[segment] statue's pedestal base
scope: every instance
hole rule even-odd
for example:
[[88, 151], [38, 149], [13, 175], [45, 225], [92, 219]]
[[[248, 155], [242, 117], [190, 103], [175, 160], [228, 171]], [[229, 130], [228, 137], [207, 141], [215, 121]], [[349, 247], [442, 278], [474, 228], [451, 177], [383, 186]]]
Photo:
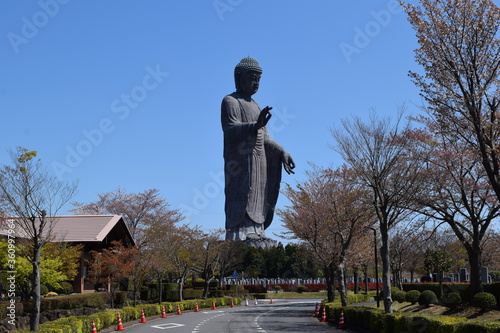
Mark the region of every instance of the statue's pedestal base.
[[247, 239], [243, 241], [247, 246], [250, 246], [256, 248], [269, 249], [277, 246], [277, 241], [269, 238], [258, 238], [254, 239]]

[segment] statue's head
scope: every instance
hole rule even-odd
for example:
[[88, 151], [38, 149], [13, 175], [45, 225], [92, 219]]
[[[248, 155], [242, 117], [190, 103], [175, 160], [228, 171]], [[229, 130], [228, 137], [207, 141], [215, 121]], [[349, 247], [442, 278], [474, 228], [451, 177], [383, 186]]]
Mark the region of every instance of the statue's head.
[[241, 60], [236, 66], [234, 72], [234, 76], [236, 88], [236, 91], [244, 93], [248, 95], [252, 95], [256, 93], [258, 89], [259, 85], [260, 78], [262, 73], [262, 69], [256, 59], [250, 57], [246, 57]]

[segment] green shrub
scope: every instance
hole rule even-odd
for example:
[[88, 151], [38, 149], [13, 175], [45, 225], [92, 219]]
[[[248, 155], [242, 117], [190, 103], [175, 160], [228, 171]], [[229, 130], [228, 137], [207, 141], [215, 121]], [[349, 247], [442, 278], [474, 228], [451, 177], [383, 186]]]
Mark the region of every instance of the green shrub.
[[451, 309], [455, 309], [462, 305], [462, 300], [460, 294], [453, 292], [452, 292], [443, 296], [440, 300], [443, 305]]
[[41, 284], [40, 287], [40, 294], [43, 295], [47, 294], [49, 291], [48, 287], [45, 285]]
[[42, 324], [39, 327], [40, 330], [44, 332], [52, 331], [55, 329], [60, 329], [59, 333], [60, 332], [74, 333], [78, 333], [83, 332], [84, 328], [84, 323], [81, 318], [73, 317], [69, 317], [65, 318], [62, 318]]
[[371, 297], [369, 294], [347, 294], [347, 303], [349, 304], [353, 304], [366, 302], [370, 301]]
[[302, 285], [298, 285], [297, 288], [297, 292], [300, 293], [306, 292], [308, 290], [306, 286]]
[[121, 305], [125, 304], [128, 299], [127, 292], [125, 291], [117, 291], [116, 293], [115, 291], [114, 303], [115, 301], [115, 306], [117, 305]]
[[492, 282], [494, 283], [484, 284], [483, 284], [485, 293], [486, 292], [488, 292], [493, 294], [497, 300], [497, 304], [500, 304], [500, 282]]
[[107, 295], [104, 293], [91, 293], [87, 294], [81, 294], [65, 296], [58, 297], [52, 298], [46, 298], [42, 300], [41, 305], [41, 311], [52, 310], [57, 310], [64, 309], [66, 310], [83, 307], [92, 307], [96, 308], [101, 307], [105, 305], [107, 300]]
[[59, 294], [65, 294], [67, 295], [72, 293], [73, 291], [73, 284], [69, 282], [64, 281], [60, 283], [60, 288], [57, 288], [55, 291]]
[[433, 291], [429, 290], [424, 290], [419, 297], [418, 300], [419, 305], [424, 306], [428, 306], [432, 304], [436, 304], [438, 301], [436, 294]]
[[493, 294], [486, 292], [481, 292], [473, 296], [471, 304], [482, 309], [486, 309], [494, 307], [498, 304], [497, 303], [496, 299]]
[[400, 289], [396, 287], [392, 287], [390, 288], [391, 290], [391, 295], [400, 291]]
[[282, 290], [282, 287], [278, 285], [275, 285], [274, 288], [275, 291], [278, 292]]
[[185, 289], [183, 291], [183, 298], [186, 299], [201, 299], [203, 296], [203, 290]]
[[[470, 283], [443, 283], [443, 296], [450, 292], [454, 292], [459, 293], [461, 297], [463, 304], [470, 303], [471, 299], [471, 294]], [[404, 290], [417, 290], [421, 292], [425, 290], [430, 290], [437, 294], [435, 295], [441, 294], [440, 287], [438, 283], [403, 283]], [[488, 289], [484, 291], [489, 291]]]
[[393, 300], [398, 302], [401, 303], [405, 302], [406, 298], [406, 293], [407, 292], [398, 290], [399, 291], [395, 291], [392, 295], [392, 298]]
[[411, 290], [407, 292], [406, 291], [405, 299], [406, 301], [411, 303], [412, 304], [416, 304], [421, 294], [421, 292], [417, 290]]

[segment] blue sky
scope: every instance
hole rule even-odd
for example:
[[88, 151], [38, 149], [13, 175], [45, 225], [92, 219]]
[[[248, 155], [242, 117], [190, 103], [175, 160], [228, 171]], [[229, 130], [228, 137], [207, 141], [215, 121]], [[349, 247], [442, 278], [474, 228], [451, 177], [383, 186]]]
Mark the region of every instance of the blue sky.
[[[234, 91], [233, 69], [242, 57], [254, 56], [263, 68], [260, 90], [253, 98], [262, 106], [273, 106], [273, 116], [268, 125], [272, 137], [290, 152], [297, 166], [295, 175], [284, 175], [283, 181], [292, 184], [304, 180], [310, 162], [323, 166], [338, 166], [343, 163], [329, 147], [333, 142], [329, 129], [340, 126], [340, 119], [351, 115], [368, 116], [372, 108], [382, 115], [395, 115], [399, 106], [405, 104], [408, 114], [417, 113], [420, 102], [419, 92], [408, 77], [408, 70], [418, 71], [413, 52], [417, 45], [415, 35], [399, 5], [393, 0], [326, 0], [308, 1], [222, 0], [192, 1], [180, 0], [110, 1], [52, 0], [28, 1], [7, 0], [0, 2], [0, 106], [2, 117], [0, 164], [9, 162], [7, 150], [20, 146], [39, 152], [39, 156], [53, 173], [65, 181], [79, 180], [79, 191], [73, 200], [85, 203], [96, 200], [98, 194], [121, 188], [132, 194], [156, 187], [172, 207], [182, 209], [191, 225], [200, 225], [207, 230], [224, 227], [222, 132], [220, 122], [220, 104], [223, 97]], [[277, 216], [266, 233], [270, 236], [283, 230]], [[281, 195], [277, 207], [284, 207], [288, 201]], [[65, 214], [73, 207], [69, 204], [61, 213]]]

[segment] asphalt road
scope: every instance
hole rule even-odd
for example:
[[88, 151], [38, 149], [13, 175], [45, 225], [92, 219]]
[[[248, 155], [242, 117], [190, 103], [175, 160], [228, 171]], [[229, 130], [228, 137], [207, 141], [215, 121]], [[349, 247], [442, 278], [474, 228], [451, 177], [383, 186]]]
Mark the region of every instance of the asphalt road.
[[147, 323], [130, 323], [125, 325], [125, 333], [131, 333], [143, 332], [148, 333], [253, 333], [257, 332], [264, 333], [269, 333], [338, 332], [347, 332], [343, 330], [339, 330], [334, 326], [328, 323], [322, 323], [318, 318], [314, 317], [315, 304], [321, 300], [307, 299], [277, 299], [271, 305], [269, 300], [260, 300], [258, 305], [250, 301], [248, 306], [227, 307], [210, 310], [203, 309], [199, 312], [185, 312], [181, 315], [169, 314], [167, 318], [148, 318]]

